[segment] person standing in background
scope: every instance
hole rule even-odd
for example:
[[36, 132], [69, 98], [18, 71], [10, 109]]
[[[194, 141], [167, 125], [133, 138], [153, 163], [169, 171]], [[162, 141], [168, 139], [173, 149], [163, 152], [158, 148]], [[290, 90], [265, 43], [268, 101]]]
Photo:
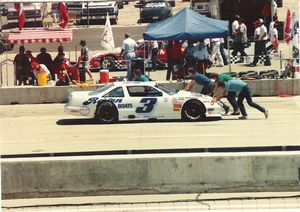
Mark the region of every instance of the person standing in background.
[[221, 53], [220, 52], [220, 44], [221, 46], [220, 38], [212, 38], [211, 41], [211, 50], [212, 48], [211, 52], [210, 59], [213, 64], [215, 61], [215, 59], [216, 57], [218, 62], [217, 67], [223, 67], [224, 65]]
[[127, 62], [127, 80], [130, 81], [133, 79], [133, 74], [131, 68], [131, 61], [135, 59], [136, 57], [135, 51], [137, 47], [136, 41], [132, 39], [128, 33], [125, 33], [125, 40], [123, 40], [122, 45], [121, 55]]
[[163, 67], [165, 67], [165, 64], [161, 61], [159, 60], [158, 56], [159, 46], [157, 41], [151, 41], [150, 43], [151, 51], [151, 55], [152, 65], [153, 71], [156, 71], [157, 64]]
[[37, 56], [37, 60], [39, 64], [43, 64], [47, 67], [50, 72], [52, 80], [55, 80], [54, 65], [52, 58], [50, 54], [45, 51], [47, 51], [45, 47], [42, 47], [40, 50], [40, 52]]
[[90, 81], [93, 81], [93, 77], [92, 74], [89, 69], [89, 51], [87, 47], [86, 48], [86, 44], [87, 44], [85, 40], [81, 40], [80, 43], [80, 44], [82, 48], [81, 48], [80, 65], [82, 70], [89, 75]]
[[29, 59], [25, 53], [25, 48], [24, 46], [20, 46], [19, 49], [19, 53], [15, 56], [14, 60], [16, 73], [16, 79], [18, 82], [19, 87], [21, 84], [26, 85], [29, 83], [27, 81], [30, 74], [31, 65]]
[[236, 30], [234, 38], [234, 49], [232, 53], [233, 56], [236, 56], [239, 51], [241, 55], [241, 59], [237, 62], [241, 62], [241, 64], [244, 60], [244, 56], [245, 58], [247, 55], [245, 52], [245, 44], [246, 44], [248, 40], [247, 35], [247, 28], [245, 24], [244, 25], [243, 20], [241, 17], [238, 21], [239, 25], [237, 29]]

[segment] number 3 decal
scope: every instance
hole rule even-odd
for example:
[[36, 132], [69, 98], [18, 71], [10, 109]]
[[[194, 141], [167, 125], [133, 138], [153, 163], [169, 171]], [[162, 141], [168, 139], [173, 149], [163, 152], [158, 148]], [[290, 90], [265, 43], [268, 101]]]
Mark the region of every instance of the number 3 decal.
[[152, 112], [153, 109], [155, 104], [156, 104], [157, 100], [156, 98], [142, 98], [140, 102], [140, 103], [144, 105], [141, 107], [137, 107], [136, 109], [136, 113], [148, 113]]

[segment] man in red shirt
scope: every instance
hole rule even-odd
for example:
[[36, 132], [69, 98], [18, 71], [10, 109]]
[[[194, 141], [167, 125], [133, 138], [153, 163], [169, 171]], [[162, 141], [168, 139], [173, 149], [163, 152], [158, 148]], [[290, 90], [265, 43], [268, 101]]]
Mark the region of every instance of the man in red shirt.
[[168, 44], [166, 52], [167, 53], [168, 63], [168, 67], [167, 71], [166, 80], [170, 80], [171, 72], [172, 74], [172, 78], [175, 73], [176, 69], [175, 71], [174, 66], [178, 66], [182, 65], [182, 61], [184, 57], [183, 55], [182, 46], [183, 42], [179, 41], [169, 41]]

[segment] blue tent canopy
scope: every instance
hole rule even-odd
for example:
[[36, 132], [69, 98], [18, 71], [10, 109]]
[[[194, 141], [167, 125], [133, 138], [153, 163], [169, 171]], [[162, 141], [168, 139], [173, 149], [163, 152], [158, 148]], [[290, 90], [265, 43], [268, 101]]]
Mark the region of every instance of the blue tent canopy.
[[149, 25], [145, 33], [143, 33], [144, 40], [190, 40], [210, 38], [216, 38], [227, 37], [229, 33], [228, 30], [229, 22], [206, 17], [190, 9], [186, 8], [177, 13], [177, 14], [162, 21], [154, 23]]

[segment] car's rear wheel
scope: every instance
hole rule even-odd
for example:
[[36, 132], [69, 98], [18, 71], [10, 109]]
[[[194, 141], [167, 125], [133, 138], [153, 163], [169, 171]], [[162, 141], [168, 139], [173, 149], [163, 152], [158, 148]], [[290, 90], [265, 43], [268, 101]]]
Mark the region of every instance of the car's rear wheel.
[[200, 102], [197, 100], [191, 100], [184, 104], [184, 105], [182, 109], [182, 119], [186, 121], [198, 121], [205, 118], [205, 114], [206, 110], [204, 105]]
[[101, 123], [106, 123], [108, 124], [117, 122], [118, 118], [118, 112], [116, 107], [112, 102], [108, 101], [101, 101], [97, 106], [95, 114], [95, 119]]
[[116, 63], [116, 59], [114, 57], [110, 56], [105, 56], [102, 61], [102, 64], [101, 65], [103, 69], [107, 69], [111, 71], [116, 69], [115, 65]]

